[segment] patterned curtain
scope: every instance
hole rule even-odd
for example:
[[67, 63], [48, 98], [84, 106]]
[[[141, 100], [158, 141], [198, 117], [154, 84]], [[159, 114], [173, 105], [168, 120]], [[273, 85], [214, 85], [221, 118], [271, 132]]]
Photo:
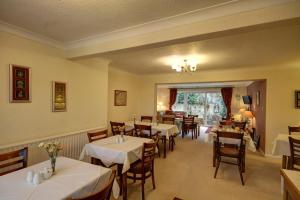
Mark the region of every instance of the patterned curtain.
[[175, 88], [171, 88], [170, 91], [169, 107], [169, 110], [172, 110], [172, 106], [176, 103], [177, 91], [177, 89]]
[[227, 109], [227, 114], [226, 119], [230, 119], [231, 113], [231, 106], [232, 94], [232, 90], [234, 89], [230, 88], [222, 88], [221, 91], [222, 97], [225, 105]]

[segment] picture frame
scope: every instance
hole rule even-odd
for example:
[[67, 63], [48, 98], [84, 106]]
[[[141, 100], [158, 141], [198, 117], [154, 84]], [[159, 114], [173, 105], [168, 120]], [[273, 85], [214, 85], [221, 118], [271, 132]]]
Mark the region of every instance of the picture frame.
[[30, 103], [31, 101], [31, 69], [30, 67], [13, 64], [9, 64], [9, 78], [10, 76], [9, 85], [9, 90], [10, 92], [9, 97], [10, 103]]
[[296, 90], [295, 93], [295, 108], [300, 109], [300, 90]]
[[256, 94], [256, 106], [260, 106], [260, 91], [257, 91]]
[[114, 95], [114, 105], [117, 106], [126, 106], [127, 104], [127, 91], [119, 90], [115, 90]]
[[67, 110], [67, 85], [65, 82], [53, 81], [52, 84], [52, 111], [55, 112], [66, 112]]

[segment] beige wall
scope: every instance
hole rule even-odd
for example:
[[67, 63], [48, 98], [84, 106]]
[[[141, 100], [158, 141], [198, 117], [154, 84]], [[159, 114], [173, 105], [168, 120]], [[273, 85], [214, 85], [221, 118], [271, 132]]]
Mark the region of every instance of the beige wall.
[[[107, 98], [108, 68], [107, 64], [98, 64], [84, 65], [68, 60], [63, 57], [63, 52], [57, 49], [48, 47], [32, 41], [18, 37], [8, 33], [0, 32], [0, 132], [0, 145], [6, 145], [17, 142], [34, 139], [85, 129], [106, 126], [107, 122]], [[32, 68], [32, 103], [9, 103], [9, 64], [21, 64]], [[67, 82], [68, 93], [67, 91], [68, 108], [68, 112], [52, 112], [51, 103], [52, 92], [51, 91], [51, 82], [55, 80]]]
[[208, 82], [225, 81], [244, 80], [267, 79], [267, 84], [266, 127], [266, 153], [270, 155], [273, 142], [278, 133], [287, 133], [287, 126], [290, 124], [300, 124], [300, 109], [294, 109], [294, 90], [299, 89], [300, 81], [300, 68], [286, 68], [274, 67], [272, 68], [259, 68], [239, 69], [229, 70], [207, 71], [202, 71], [191, 76], [189, 75], [183, 75], [179, 76], [175, 74], [158, 75], [144, 76], [143, 81], [141, 95], [141, 100], [145, 106], [141, 107], [140, 112], [147, 114], [153, 114], [155, 110], [154, 103], [156, 101], [155, 88], [155, 83], [172, 83], [195, 82]]
[[[108, 120], [111, 121], [125, 122], [124, 121], [132, 120], [134, 114], [138, 116], [139, 116], [139, 104], [140, 100], [139, 96], [140, 88], [140, 80], [138, 76], [125, 72], [110, 67], [108, 73], [108, 109]], [[127, 105], [125, 106], [114, 106], [114, 90], [123, 90], [127, 91]]]

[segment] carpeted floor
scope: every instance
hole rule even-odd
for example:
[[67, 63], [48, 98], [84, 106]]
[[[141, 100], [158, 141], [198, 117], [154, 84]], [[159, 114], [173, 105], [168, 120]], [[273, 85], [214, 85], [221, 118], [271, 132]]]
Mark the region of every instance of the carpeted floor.
[[[159, 158], [155, 158], [155, 169], [156, 189], [152, 190], [151, 178], [147, 180], [145, 185], [146, 197], [147, 200], [171, 200], [175, 197], [185, 200], [242, 200], [277, 200], [282, 199], [280, 192], [280, 159], [276, 159], [266, 158], [257, 153], [247, 152], [246, 159], [246, 173], [244, 174], [245, 186], [242, 186], [239, 176], [237, 166], [224, 164], [221, 164], [216, 180], [213, 176], [215, 168], [212, 167], [212, 145], [202, 142], [204, 136], [206, 138], [205, 129], [202, 129], [201, 139], [193, 140], [189, 137], [182, 139], [177, 136], [175, 150], [172, 152], [167, 152], [167, 159]], [[128, 180], [128, 200], [135, 200], [141, 199], [141, 191], [140, 182], [133, 184], [131, 180]]]

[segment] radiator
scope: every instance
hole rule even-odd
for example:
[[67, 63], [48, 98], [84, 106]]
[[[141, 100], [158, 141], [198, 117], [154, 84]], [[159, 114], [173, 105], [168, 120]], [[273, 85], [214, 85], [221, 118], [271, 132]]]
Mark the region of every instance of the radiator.
[[[49, 159], [47, 154], [45, 150], [44, 149], [40, 149], [38, 146], [40, 142], [45, 142], [56, 141], [60, 142], [63, 148], [64, 149], [59, 152], [59, 156], [63, 156], [75, 159], [78, 159], [82, 150], [84, 146], [88, 141], [87, 132], [102, 129], [104, 128], [93, 128], [95, 129], [84, 130], [76, 132], [45, 138], [40, 139], [23, 143], [2, 147], [0, 149], [0, 154], [7, 152], [13, 151], [26, 147], [28, 147], [28, 165], [32, 165], [46, 160]], [[84, 160], [88, 162], [88, 159]]]

